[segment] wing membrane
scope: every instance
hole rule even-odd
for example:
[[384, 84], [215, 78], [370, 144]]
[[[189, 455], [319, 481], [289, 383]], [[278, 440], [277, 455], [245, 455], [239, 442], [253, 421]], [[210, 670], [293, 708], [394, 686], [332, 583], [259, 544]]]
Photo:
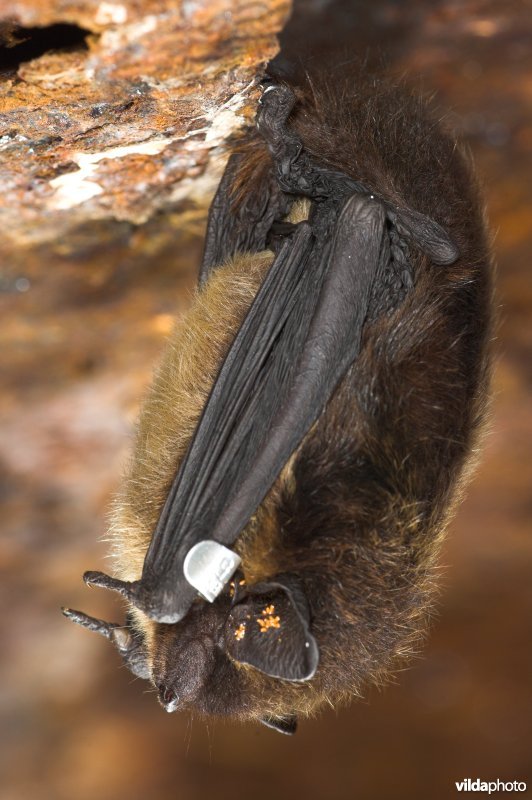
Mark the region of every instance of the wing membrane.
[[275, 260], [220, 370], [189, 448], [171, 488], [146, 556], [138, 603], [148, 606], [153, 617], [175, 622], [185, 614], [195, 594], [183, 576], [182, 565], [186, 553], [197, 541], [207, 538], [231, 545], [256, 509], [292, 453], [318, 417], [345, 371], [357, 356], [373, 286], [388, 257], [383, 236], [385, 213], [380, 204], [357, 194], [348, 200], [340, 216], [331, 242], [316, 243], [309, 225], [303, 222]]

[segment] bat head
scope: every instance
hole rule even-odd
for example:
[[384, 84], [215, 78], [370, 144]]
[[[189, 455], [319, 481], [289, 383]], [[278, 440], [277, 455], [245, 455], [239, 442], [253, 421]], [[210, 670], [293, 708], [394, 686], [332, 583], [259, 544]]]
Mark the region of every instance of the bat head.
[[[150, 679], [157, 689], [160, 702], [167, 712], [194, 708], [212, 714], [221, 713], [226, 714], [236, 710], [233, 705], [230, 709], [228, 703], [234, 704], [239, 699], [238, 674], [235, 666], [223, 649], [222, 634], [223, 622], [229, 611], [229, 601], [225, 598], [213, 606], [201, 601], [194, 603], [185, 619], [175, 624], [155, 624], [151, 630], [150, 665]], [[219, 686], [226, 687], [221, 693]]]
[[287, 734], [295, 731], [294, 717], [264, 715], [263, 701], [250, 690], [254, 673], [282, 682], [305, 683], [315, 676], [319, 659], [318, 647], [310, 629], [308, 605], [298, 580], [288, 574], [275, 581], [259, 583], [248, 587], [238, 572], [227, 590], [211, 604], [200, 598], [192, 605], [184, 620], [173, 624], [156, 623], [148, 619], [128, 618], [125, 626], [103, 622], [76, 611], [64, 608], [63, 613], [75, 622], [110, 639], [120, 653], [126, 665], [137, 676], [149, 679], [157, 689], [160, 703], [168, 712], [189, 709], [215, 715], [259, 718], [265, 724]]

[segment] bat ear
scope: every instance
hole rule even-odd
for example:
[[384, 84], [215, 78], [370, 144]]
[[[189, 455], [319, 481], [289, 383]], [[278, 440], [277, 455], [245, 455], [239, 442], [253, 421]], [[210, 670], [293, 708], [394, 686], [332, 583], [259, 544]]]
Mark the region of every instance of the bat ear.
[[307, 601], [300, 587], [289, 575], [274, 582], [262, 583], [250, 587], [245, 598], [233, 606], [226, 622], [224, 634], [225, 646], [229, 655], [238, 662], [250, 665], [271, 676], [291, 681], [307, 681], [313, 677], [317, 669], [319, 658], [318, 646], [309, 629], [309, 614]]

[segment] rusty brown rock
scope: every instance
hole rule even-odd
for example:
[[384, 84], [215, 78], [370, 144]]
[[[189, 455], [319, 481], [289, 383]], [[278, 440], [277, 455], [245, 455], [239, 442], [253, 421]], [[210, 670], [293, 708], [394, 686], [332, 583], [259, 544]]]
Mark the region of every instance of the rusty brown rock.
[[189, 198], [205, 210], [226, 158], [225, 142], [251, 118], [257, 95], [256, 79], [264, 65], [279, 49], [275, 37], [287, 15], [289, 0], [268, 0], [251, 4], [246, 0], [190, 0], [176, 4], [168, 0], [144, 0], [137, 2], [14, 0], [1, 7], [6, 55], [16, 55], [16, 41], [25, 37], [19, 28], [67, 23], [85, 28], [88, 36], [76, 46], [48, 52], [5, 71], [0, 87], [0, 219], [8, 238], [7, 251], [64, 236], [68, 230], [94, 219], [116, 219], [141, 224], [157, 210]]

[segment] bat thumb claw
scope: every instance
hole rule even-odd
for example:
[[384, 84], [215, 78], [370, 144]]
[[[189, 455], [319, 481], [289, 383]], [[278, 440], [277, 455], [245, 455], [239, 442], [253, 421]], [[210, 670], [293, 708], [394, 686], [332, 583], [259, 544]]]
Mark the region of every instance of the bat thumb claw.
[[132, 582], [119, 580], [97, 571], [89, 571], [84, 573], [83, 578], [84, 582], [89, 586], [94, 586], [111, 590], [120, 594], [134, 604], [137, 594], [138, 581]]
[[118, 623], [111, 623], [95, 618], [76, 610], [63, 607], [60, 609], [65, 617], [75, 623], [87, 629], [98, 633], [108, 639], [110, 639], [114, 630], [118, 627]]

